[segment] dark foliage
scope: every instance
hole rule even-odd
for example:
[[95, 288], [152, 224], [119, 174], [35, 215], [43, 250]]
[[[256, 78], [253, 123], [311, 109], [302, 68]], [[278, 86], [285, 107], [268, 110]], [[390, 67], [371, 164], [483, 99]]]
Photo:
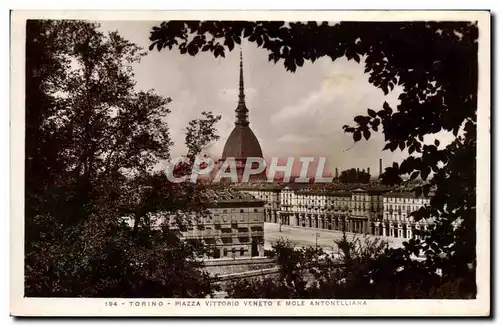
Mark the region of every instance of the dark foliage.
[[387, 242], [379, 239], [365, 238], [355, 238], [349, 239], [344, 232], [343, 238], [336, 243], [341, 255], [328, 254], [317, 248], [295, 248], [288, 242], [280, 241], [273, 247], [280, 272], [276, 277], [265, 277], [258, 280], [240, 280], [231, 282], [226, 290], [229, 297], [234, 298], [324, 299], [451, 299], [467, 297], [471, 293], [469, 289], [464, 288], [464, 279], [449, 277], [442, 277], [414, 261], [413, 264], [406, 264], [404, 269], [399, 268], [398, 255], [387, 247]]
[[[191, 184], [171, 184], [163, 173], [153, 173], [153, 167], [162, 159], [169, 158], [169, 149], [172, 144], [166, 119], [169, 112], [167, 106], [171, 99], [158, 96], [152, 91], [137, 93], [131, 66], [144, 55], [139, 47], [123, 39], [116, 33], [104, 34], [98, 31], [98, 25], [80, 21], [28, 21], [26, 41], [26, 178], [25, 206], [25, 295], [39, 297], [205, 297], [213, 292], [212, 280], [196, 259], [201, 253], [197, 246], [184, 244], [168, 226], [155, 227], [155, 213], [169, 210], [182, 217], [187, 212], [203, 212], [202, 189]], [[202, 119], [190, 125], [202, 124], [199, 133], [208, 135], [201, 145], [205, 145], [214, 134], [212, 125], [218, 121], [208, 116], [208, 120]], [[191, 141], [194, 148], [202, 147]]]
[[341, 172], [340, 176], [339, 177], [339, 181], [343, 183], [368, 183], [370, 180], [370, 174], [364, 171], [360, 171], [356, 169], [352, 168]]

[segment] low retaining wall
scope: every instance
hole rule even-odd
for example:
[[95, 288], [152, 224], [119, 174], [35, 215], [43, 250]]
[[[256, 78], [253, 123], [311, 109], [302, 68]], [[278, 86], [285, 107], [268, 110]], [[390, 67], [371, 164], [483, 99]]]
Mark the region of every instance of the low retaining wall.
[[204, 261], [205, 269], [209, 274], [218, 276], [235, 274], [249, 272], [257, 272], [261, 270], [272, 268], [276, 266], [274, 259], [265, 257], [260, 258], [244, 259], [226, 259], [208, 260]]
[[244, 264], [254, 264], [269, 263], [274, 262], [274, 258], [262, 257], [255, 257], [253, 258], [239, 258], [231, 259], [233, 258], [219, 259], [207, 259], [203, 261], [203, 262], [206, 267], [215, 266], [233, 265]]
[[224, 275], [219, 276], [219, 282], [223, 282], [228, 281], [235, 280], [243, 278], [248, 278], [265, 276], [279, 273], [279, 267], [273, 267], [271, 268], [270, 268], [255, 270], [243, 272]]

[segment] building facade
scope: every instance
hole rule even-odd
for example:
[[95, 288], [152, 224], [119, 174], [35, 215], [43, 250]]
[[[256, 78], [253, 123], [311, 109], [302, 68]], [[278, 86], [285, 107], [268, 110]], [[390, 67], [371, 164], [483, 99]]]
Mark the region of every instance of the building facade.
[[414, 193], [409, 191], [398, 191], [375, 184], [363, 185], [337, 184], [322, 185], [296, 184], [291, 184], [271, 187], [267, 184], [267, 189], [262, 186], [248, 185], [241, 189], [261, 200], [266, 201], [265, 207], [274, 207], [265, 218], [265, 222], [277, 223], [294, 227], [318, 229], [347, 232], [408, 239], [413, 237], [415, 229], [426, 230], [431, 220], [415, 222], [410, 213], [430, 203], [430, 198], [415, 198]]
[[283, 187], [281, 194], [281, 223], [287, 225], [301, 227], [316, 228], [328, 230], [334, 230], [358, 233], [373, 234], [375, 226], [373, 222], [378, 218], [382, 218], [382, 211], [383, 207], [381, 194], [386, 190], [374, 188], [354, 188], [344, 185], [336, 185], [336, 187], [320, 186], [313, 187], [309, 186], [302, 186], [297, 184]]
[[160, 214], [155, 223], [158, 227], [168, 219], [167, 223], [170, 230], [177, 232], [180, 238], [194, 244], [199, 244], [210, 251], [210, 258], [219, 258], [260, 257], [264, 256], [264, 201], [256, 199], [252, 195], [229, 188], [207, 189], [206, 213], [182, 213], [178, 214], [168, 213]]
[[411, 238], [415, 235], [415, 230], [427, 230], [428, 227], [432, 220], [427, 220], [415, 221], [415, 220], [411, 213], [430, 203], [430, 198], [421, 196], [417, 198], [413, 192], [405, 191], [393, 191], [383, 195], [383, 220], [377, 223], [379, 232], [378, 235], [400, 238]]
[[281, 190], [281, 186], [277, 184], [272, 184], [263, 182], [261, 183], [253, 183], [237, 184], [232, 187], [238, 190], [247, 193], [251, 195], [255, 198], [264, 202], [264, 216], [265, 222], [278, 223], [278, 219], [281, 208], [281, 202], [280, 198]]

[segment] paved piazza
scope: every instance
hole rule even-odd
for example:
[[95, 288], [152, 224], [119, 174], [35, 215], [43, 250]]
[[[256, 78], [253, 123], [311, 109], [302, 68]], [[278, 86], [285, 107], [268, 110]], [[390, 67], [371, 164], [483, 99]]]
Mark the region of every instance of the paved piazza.
[[[279, 225], [274, 223], [265, 223], [264, 228], [264, 248], [268, 250], [272, 249], [272, 245], [277, 242], [280, 238], [287, 239], [298, 247], [305, 246], [316, 246], [316, 234], [318, 234], [317, 239], [317, 245], [322, 248], [327, 252], [333, 251], [337, 253], [338, 249], [334, 241], [342, 238], [342, 232], [338, 231], [330, 231], [305, 228], [292, 227], [283, 225], [281, 227], [281, 233], [279, 230]], [[389, 241], [391, 247], [397, 247], [402, 246], [403, 239], [383, 237], [379, 237]], [[353, 240], [354, 236], [361, 238], [365, 235], [359, 234], [347, 233], [348, 238]], [[369, 237], [374, 237], [370, 235], [366, 235]]]

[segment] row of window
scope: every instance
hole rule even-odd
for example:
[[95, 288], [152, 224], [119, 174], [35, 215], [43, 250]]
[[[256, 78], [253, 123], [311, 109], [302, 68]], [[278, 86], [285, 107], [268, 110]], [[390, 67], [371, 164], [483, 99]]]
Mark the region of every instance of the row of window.
[[[429, 201], [424, 199], [410, 198], [388, 198], [381, 195], [369, 196], [371, 195], [354, 195], [346, 197], [335, 197], [335, 201], [340, 200], [346, 200], [347, 197], [349, 201], [381, 201], [385, 202], [418, 203], [425, 203]], [[311, 196], [307, 195], [299, 195], [292, 193], [285, 192], [281, 194], [282, 200], [285, 200], [295, 198], [301, 200], [310, 200]], [[312, 200], [313, 202], [322, 200], [324, 201], [330, 196], [326, 196], [322, 195], [324, 196], [319, 196]], [[256, 195], [262, 198], [269, 198], [269, 195]]]
[[[239, 255], [241, 256], [245, 256], [245, 252], [248, 251], [244, 248], [242, 246], [239, 250]], [[223, 256], [226, 257], [228, 256], [228, 250], [229, 249], [225, 248], [223, 250]], [[236, 248], [232, 248], [231, 252], [232, 254], [232, 256], [236, 256]]]
[[418, 210], [419, 208], [423, 206], [424, 205], [399, 205], [395, 204], [395, 205], [390, 204], [385, 206], [386, 210], [406, 211], [410, 211], [409, 212]]
[[[362, 201], [381, 200], [382, 200], [382, 196], [357, 195], [353, 195], [351, 196], [333, 196], [336, 199], [341, 197], [344, 201], [346, 197], [350, 200]], [[302, 199], [307, 198], [311, 198], [311, 196], [309, 195], [304, 195], [288, 193], [284, 193], [283, 192], [282, 197], [288, 198], [292, 198], [293, 197]], [[328, 198], [332, 197], [332, 196], [325, 195], [321, 196], [313, 196], [314, 200], [326, 200], [326, 198]]]
[[383, 202], [402, 203], [428, 203], [429, 201], [429, 199], [414, 198], [384, 198]]
[[322, 205], [329, 204], [342, 205], [346, 205], [351, 202], [349, 201], [334, 201], [330, 200], [326, 201], [320, 201], [316, 202], [315, 200], [310, 201], [302, 200], [293, 201], [289, 200], [285, 200], [281, 202], [286, 204], [291, 203], [295, 203], [301, 205], [305, 205], [305, 204], [309, 205], [311, 204], [315, 205], [316, 203]]
[[[423, 205], [393, 205], [391, 204], [384, 207], [388, 212], [388, 210], [403, 211], [412, 212], [418, 210]], [[382, 208], [382, 206], [374, 205], [370, 207], [369, 202], [368, 205], [365, 203], [353, 203], [355, 204], [350, 206], [355, 209], [370, 209], [372, 208], [376, 210]], [[307, 203], [300, 203], [300, 202], [293, 205], [300, 208], [305, 207], [313, 206], [315, 204]], [[284, 201], [282, 205], [292, 205], [293, 203], [288, 201]], [[333, 205], [341, 208], [347, 206], [347, 204]], [[320, 206], [327, 206], [327, 204], [323, 204]]]
[[[222, 214], [225, 214], [229, 213], [228, 209], [223, 209]], [[253, 211], [253, 212], [257, 213], [255, 212], [259, 212], [259, 209], [258, 208], [254, 208]], [[245, 210], [243, 209], [239, 209], [240, 214], [241, 213], [245, 213]], [[231, 209], [231, 212], [236, 212], [236, 209]]]
[[[318, 207], [324, 209], [344, 209], [342, 208], [348, 209], [349, 207], [357, 210], [360, 209], [372, 209], [379, 210], [383, 207], [376, 205], [371, 205], [363, 203], [364, 204], [356, 204], [349, 206], [347, 204], [337, 205], [321, 205], [317, 206], [309, 203], [310, 204], [306, 204], [298, 203], [300, 204], [293, 205], [294, 207], [303, 208], [313, 208], [318, 209]], [[282, 204], [284, 205], [282, 206], [292, 206], [290, 203], [286, 202]]]

